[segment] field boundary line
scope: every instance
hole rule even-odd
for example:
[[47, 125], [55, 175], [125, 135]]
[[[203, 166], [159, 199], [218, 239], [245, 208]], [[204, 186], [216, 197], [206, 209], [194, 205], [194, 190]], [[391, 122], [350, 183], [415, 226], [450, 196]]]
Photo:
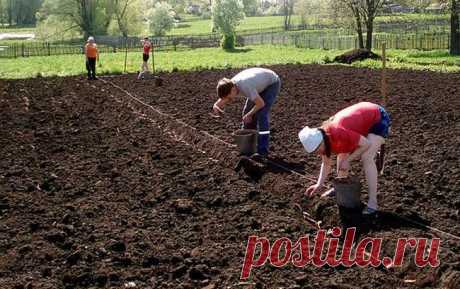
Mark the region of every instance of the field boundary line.
[[[163, 116], [174, 120], [178, 123], [199, 133], [200, 132], [214, 140], [231, 147], [236, 147], [236, 145], [231, 144], [205, 131], [200, 130], [194, 127], [175, 117], [163, 112], [148, 104], [136, 97], [131, 93], [119, 86], [110, 81], [99, 78], [102, 81], [107, 84], [109, 84], [123, 92], [131, 98], [137, 102], [149, 108], [159, 114]], [[421, 223], [406, 217], [402, 216], [397, 216], [402, 220], [409, 222], [422, 228], [428, 231], [433, 231], [444, 235], [457, 240], [460, 241], [460, 236], [457, 236], [448, 232], [443, 231], [434, 227], [427, 225]], [[279, 168], [284, 170], [299, 177], [303, 178], [310, 181], [314, 181], [310, 177], [290, 169], [278, 163], [271, 160], [268, 160], [267, 162], [279, 167]]]

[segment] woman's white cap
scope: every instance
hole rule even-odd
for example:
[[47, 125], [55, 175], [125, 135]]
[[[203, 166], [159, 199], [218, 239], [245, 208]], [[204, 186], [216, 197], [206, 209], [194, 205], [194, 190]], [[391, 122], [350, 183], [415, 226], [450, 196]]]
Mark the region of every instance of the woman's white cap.
[[300, 131], [298, 135], [301, 142], [307, 152], [310, 153], [314, 152], [316, 150], [323, 140], [323, 138], [322, 134], [320, 130], [316, 128], [310, 128], [307, 126]]
[[94, 42], [95, 40], [93, 36], [89, 36], [87, 41], [90, 42]]

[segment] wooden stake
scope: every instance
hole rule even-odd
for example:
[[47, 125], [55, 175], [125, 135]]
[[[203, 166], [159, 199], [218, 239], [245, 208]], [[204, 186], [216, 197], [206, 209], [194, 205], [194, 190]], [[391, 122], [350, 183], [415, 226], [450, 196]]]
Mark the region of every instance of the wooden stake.
[[124, 73], [128, 72], [127, 71], [127, 61], [128, 49], [127, 38], [125, 38], [125, 53], [124, 68]]
[[152, 40], [151, 46], [152, 56], [152, 73], [154, 76], [155, 72], [155, 64], [154, 55], [154, 51], [153, 38]]
[[386, 42], [382, 43], [382, 68], [381, 87], [381, 91], [383, 99], [383, 105], [385, 106], [387, 102], [387, 90], [386, 71]]

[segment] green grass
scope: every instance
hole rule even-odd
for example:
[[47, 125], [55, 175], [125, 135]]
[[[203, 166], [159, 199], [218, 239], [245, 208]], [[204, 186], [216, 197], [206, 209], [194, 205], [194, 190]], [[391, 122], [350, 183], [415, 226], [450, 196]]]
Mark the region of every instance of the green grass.
[[[204, 20], [196, 16], [184, 14], [180, 16], [184, 19], [179, 25], [184, 25], [187, 27], [173, 28], [167, 35], [194, 35], [207, 34], [211, 33], [212, 22], [210, 19]], [[237, 28], [238, 32], [259, 30], [282, 29], [284, 20], [284, 16], [261, 16], [257, 17], [246, 17]], [[389, 23], [393, 22], [397, 23], [402, 22], [411, 23], [415, 23], [434, 20], [448, 20], [449, 15], [417, 14], [400, 14], [402, 15], [380, 16], [375, 19], [375, 24], [384, 23]], [[0, 32], [12, 32], [31, 33], [35, 31], [34, 27], [19, 28], [15, 27], [0, 26]], [[300, 16], [294, 14], [291, 21], [294, 26], [300, 24]], [[320, 21], [325, 22], [326, 18]], [[312, 21], [316, 17], [312, 17]]]
[[[387, 50], [387, 56], [389, 59], [388, 68], [395, 69], [424, 70], [443, 72], [460, 72], [460, 56], [450, 56], [447, 50], [422, 51], [412, 50]], [[366, 60], [366, 61], [354, 63], [352, 66], [361, 67], [381, 68], [381, 61], [371, 60]]]
[[399, 14], [384, 16], [380, 16], [376, 17], [375, 22], [376, 23], [381, 23], [402, 22], [421, 22], [425, 21], [442, 20], [449, 20], [450, 18], [449, 14], [420, 14], [415, 13], [411, 14]]
[[[284, 20], [284, 16], [261, 16], [257, 17], [246, 17], [237, 28], [237, 31], [259, 30], [264, 29], [275, 29], [283, 27]], [[176, 28], [172, 29], [167, 35], [194, 35], [211, 33], [212, 22], [210, 19], [206, 20], [203, 20], [198, 17], [188, 15], [183, 17], [184, 21], [180, 24], [187, 25], [189, 27]], [[423, 24], [424, 21], [441, 20], [448, 20], [450, 15], [444, 14], [439, 15], [429, 14], [397, 14], [390, 16], [378, 16], [375, 20], [375, 24], [388, 23], [402, 23], [400, 22], [409, 23], [419, 23]], [[300, 15], [293, 15], [291, 21], [294, 26], [300, 24]], [[323, 23], [326, 19], [322, 19]]]
[[35, 27], [16, 27], [0, 26], [0, 33], [31, 33], [35, 32]]
[[[284, 16], [264, 16], [262, 17], [246, 17], [237, 28], [237, 31], [260, 30], [281, 28], [284, 24]], [[212, 20], [209, 19], [205, 20], [199, 20], [196, 18], [188, 18], [181, 24], [189, 25], [188, 27], [178, 28], [173, 28], [167, 35], [192, 35], [207, 34], [211, 33], [212, 24]], [[291, 18], [291, 23], [294, 25], [300, 24], [300, 17], [295, 15]]]
[[[231, 52], [226, 52], [219, 48], [208, 48], [171, 52], [156, 52], [155, 57], [156, 70], [162, 71], [183, 70], [182, 71], [227, 68], [237, 68], [249, 66], [281, 64], [295, 63], [300, 64], [309, 64], [313, 63], [322, 64], [328, 59], [332, 59], [344, 51], [332, 50], [306, 49], [291, 47], [267, 45], [269, 46], [250, 46]], [[63, 56], [40, 57], [9, 59], [2, 59], [2, 68], [0, 72], [0, 78], [27, 78], [40, 76], [57, 76], [80, 75], [85, 73], [84, 57], [80, 55], [61, 55]], [[447, 51], [433, 51], [429, 52], [394, 50], [388, 50], [388, 67], [392, 69], [404, 69], [427, 70], [443, 72], [460, 72], [460, 56], [450, 56]], [[102, 67], [98, 67], [98, 73], [107, 74], [121, 74], [124, 69], [124, 52], [113, 54], [101, 54]], [[137, 52], [128, 53], [127, 72], [137, 72], [141, 63], [141, 55]], [[352, 65], [358, 67], [381, 68], [381, 61], [368, 60], [361, 62], [357, 62]]]
[[[219, 48], [208, 48], [171, 52], [156, 52], [155, 57], [156, 69], [161, 71], [184, 70], [195, 70], [238, 67], [267, 64], [306, 63], [319, 63], [327, 56], [331, 58], [340, 51], [308, 50], [293, 47], [273, 46], [250, 46], [231, 52], [226, 52]], [[26, 78], [35, 77], [39, 74], [43, 76], [56, 76], [79, 75], [85, 73], [84, 57], [80, 55], [61, 55], [63, 56], [40, 57], [9, 59], [2, 59], [2, 68], [0, 72], [0, 78]], [[113, 54], [101, 54], [102, 67], [97, 67], [98, 73], [109, 74], [123, 73], [124, 67], [124, 52]], [[128, 53], [127, 72], [137, 72], [141, 63], [141, 53]]]

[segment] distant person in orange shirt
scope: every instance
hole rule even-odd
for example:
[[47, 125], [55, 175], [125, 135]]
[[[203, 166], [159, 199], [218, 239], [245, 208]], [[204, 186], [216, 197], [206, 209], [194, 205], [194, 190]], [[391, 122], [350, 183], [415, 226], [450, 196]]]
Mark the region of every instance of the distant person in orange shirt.
[[147, 72], [149, 71], [149, 67], [148, 63], [149, 59], [150, 51], [152, 47], [152, 45], [148, 37], [145, 37], [141, 42], [143, 46], [143, 62], [141, 67], [141, 71], [138, 76], [138, 79], [143, 79], [144, 77], [145, 72]]
[[94, 37], [90, 36], [87, 41], [86, 45], [85, 45], [86, 67], [88, 75], [88, 80], [96, 80], [96, 63], [99, 59], [99, 55], [96, 43]]

